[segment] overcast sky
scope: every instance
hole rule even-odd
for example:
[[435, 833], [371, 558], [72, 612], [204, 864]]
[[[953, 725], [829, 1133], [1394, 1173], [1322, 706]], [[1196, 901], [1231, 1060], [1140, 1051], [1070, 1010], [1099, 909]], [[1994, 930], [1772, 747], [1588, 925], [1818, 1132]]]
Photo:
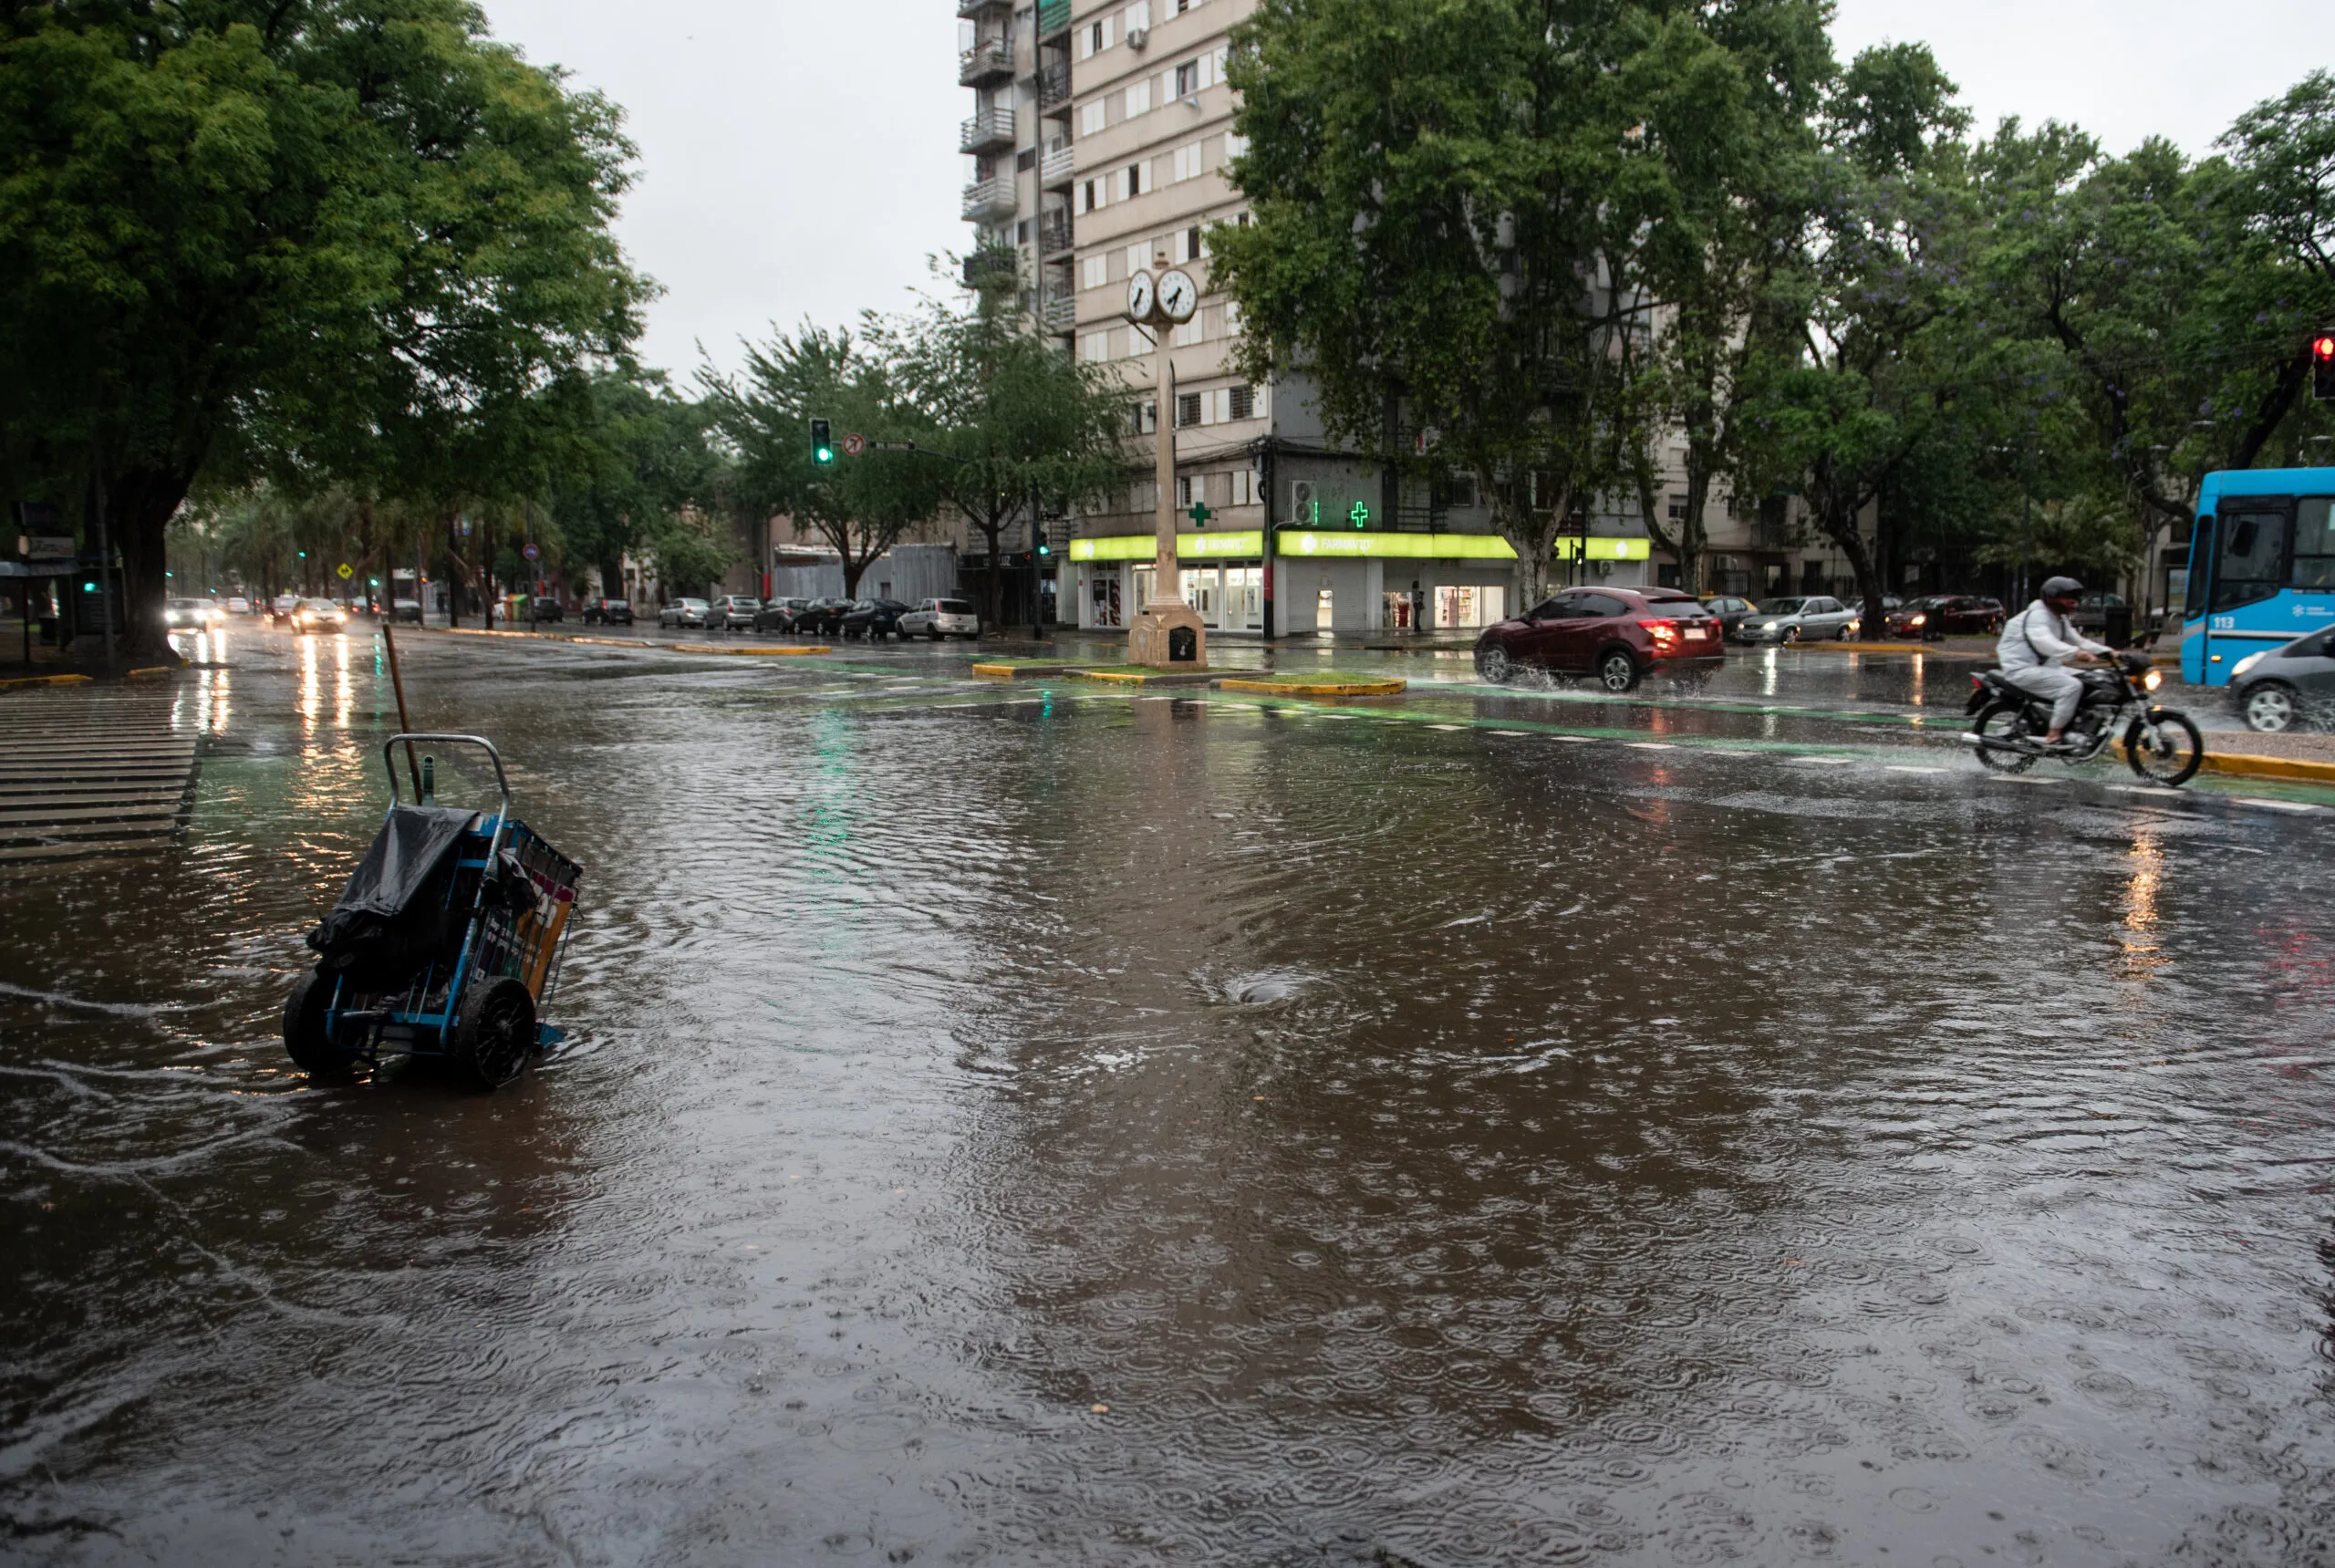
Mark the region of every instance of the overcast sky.
[[[970, 231], [956, 217], [965, 165], [955, 151], [957, 124], [970, 112], [970, 94], [954, 86], [957, 16], [946, 0], [483, 0], [498, 35], [622, 103], [642, 157], [620, 231], [633, 259], [668, 291], [651, 309], [644, 357], [686, 382], [700, 362], [700, 341], [724, 367], [736, 363], [738, 339], [810, 318], [838, 324], [865, 308], [895, 309], [929, 283], [925, 257], [964, 245]], [[2119, 152], [2155, 132], [2203, 152], [2236, 114], [2321, 65], [2335, 67], [2335, 5], [2292, 0], [1840, 0], [1835, 45], [1842, 57], [1883, 40], [1927, 40], [1985, 128], [2003, 115], [2075, 120]]]

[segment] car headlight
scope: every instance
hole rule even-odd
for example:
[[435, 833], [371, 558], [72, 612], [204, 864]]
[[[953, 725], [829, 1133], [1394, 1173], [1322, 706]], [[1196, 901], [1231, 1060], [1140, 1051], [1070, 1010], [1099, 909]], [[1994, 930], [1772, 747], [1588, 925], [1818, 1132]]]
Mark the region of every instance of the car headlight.
[[1925, 624], [1926, 618], [1925, 615], [1916, 614], [1910, 618], [1908, 623], [1909, 627], [1919, 627]]
[[2231, 675], [2233, 679], [2243, 675], [2261, 662], [2265, 657], [2265, 652], [2256, 652], [2242, 659], [2231, 668]]

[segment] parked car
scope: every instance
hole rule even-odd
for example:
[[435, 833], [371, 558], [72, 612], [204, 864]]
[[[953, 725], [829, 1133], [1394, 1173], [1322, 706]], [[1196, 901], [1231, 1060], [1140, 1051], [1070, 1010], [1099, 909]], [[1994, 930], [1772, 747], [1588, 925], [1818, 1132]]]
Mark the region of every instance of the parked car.
[[674, 628], [706, 628], [711, 608], [708, 600], [693, 597], [680, 597], [670, 601], [659, 609], [659, 627]]
[[407, 598], [396, 598], [392, 606], [392, 620], [399, 622], [409, 622], [418, 625], [424, 623], [423, 607], [420, 601]]
[[2078, 629], [2098, 639], [2107, 630], [2112, 613], [2118, 613], [2128, 631], [2132, 624], [2132, 610], [2127, 601], [2113, 592], [2093, 590], [2080, 596], [2077, 607], [2070, 618]]
[[1724, 595], [1706, 595], [1702, 600], [1706, 607], [1720, 618], [1725, 637], [1733, 638], [1744, 618], [1759, 613], [1759, 607], [1752, 601], [1739, 597]]
[[792, 632], [795, 615], [812, 601], [803, 597], [769, 598], [756, 614], [752, 623], [752, 629], [760, 632]]
[[761, 599], [749, 596], [731, 595], [715, 599], [708, 611], [705, 623], [710, 629], [725, 630], [752, 628], [763, 607]]
[[1890, 612], [1886, 628], [1893, 637], [1936, 640], [1951, 635], [1991, 635], [1999, 631], [2004, 618], [2003, 606], [1992, 598], [1970, 595], [1937, 595], [1915, 598]]
[[223, 611], [210, 599], [188, 597], [172, 597], [166, 602], [166, 628], [204, 630], [223, 618]]
[[1849, 639], [1860, 627], [1857, 613], [1839, 599], [1826, 596], [1771, 597], [1759, 614], [1746, 618], [1739, 623], [1738, 636], [1745, 643], [1779, 643]]
[[1524, 667], [1593, 674], [1609, 692], [1629, 691], [1655, 664], [1718, 660], [1726, 655], [1721, 620], [1694, 597], [1676, 590], [1602, 588], [1562, 591], [1525, 614], [1486, 628], [1475, 647], [1476, 668], [1484, 680], [1503, 684]]
[[588, 625], [619, 625], [629, 626], [634, 623], [634, 611], [627, 599], [601, 597], [586, 600], [581, 615], [582, 621]]
[[2235, 706], [2251, 730], [2277, 733], [2302, 723], [2307, 720], [2335, 710], [2335, 628], [2310, 633], [2278, 647], [2246, 656], [2233, 667], [2228, 686]]
[[241, 616], [252, 613], [253, 607], [252, 602], [244, 597], [235, 596], [228, 598], [225, 605], [226, 612], [232, 616]]
[[524, 618], [533, 624], [564, 621], [564, 607], [557, 598], [547, 596], [538, 596], [528, 598]]
[[898, 635], [899, 619], [913, 608], [902, 601], [880, 597], [860, 601], [841, 618], [841, 633], [845, 638], [864, 637], [872, 641]]
[[897, 629], [902, 638], [925, 637], [935, 641], [955, 636], [976, 640], [980, 634], [980, 618], [971, 604], [959, 599], [928, 599], [918, 602], [915, 607], [899, 618]]
[[792, 629], [799, 635], [834, 636], [840, 634], [842, 616], [853, 607], [853, 601], [842, 598], [824, 597], [811, 600], [796, 616]]
[[290, 618], [297, 632], [345, 631], [348, 618], [341, 607], [327, 598], [310, 597], [297, 600], [296, 609]]

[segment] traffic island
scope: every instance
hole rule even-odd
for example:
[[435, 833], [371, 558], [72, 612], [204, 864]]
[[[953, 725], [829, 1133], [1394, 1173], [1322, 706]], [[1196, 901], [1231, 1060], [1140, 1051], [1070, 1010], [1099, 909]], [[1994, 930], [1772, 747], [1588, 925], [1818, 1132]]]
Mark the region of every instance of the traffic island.
[[1398, 695], [1407, 691], [1407, 680], [1398, 678], [1326, 671], [1302, 675], [1276, 676], [1271, 675], [1220, 679], [1218, 683], [1220, 690], [1288, 697], [1338, 697]]
[[1219, 678], [1208, 670], [1174, 670], [1144, 665], [1076, 668], [1070, 672], [1077, 678], [1121, 684], [1163, 686], [1206, 686]]
[[971, 665], [971, 673], [976, 677], [1004, 680], [1057, 678], [1075, 673], [1075, 667], [1070, 663], [1036, 659], [1001, 658], [978, 660]]

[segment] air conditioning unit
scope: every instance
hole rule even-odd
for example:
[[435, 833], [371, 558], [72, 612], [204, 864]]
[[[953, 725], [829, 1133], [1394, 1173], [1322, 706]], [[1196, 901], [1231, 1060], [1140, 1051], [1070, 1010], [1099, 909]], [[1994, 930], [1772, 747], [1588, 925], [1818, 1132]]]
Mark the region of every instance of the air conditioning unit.
[[1293, 480], [1291, 483], [1291, 523], [1301, 526], [1313, 527], [1319, 525], [1319, 496], [1315, 482], [1308, 480]]
[[1147, 45], [1148, 28], [1135, 26], [1127, 30], [1126, 36], [1126, 43], [1130, 50], [1140, 51]]

